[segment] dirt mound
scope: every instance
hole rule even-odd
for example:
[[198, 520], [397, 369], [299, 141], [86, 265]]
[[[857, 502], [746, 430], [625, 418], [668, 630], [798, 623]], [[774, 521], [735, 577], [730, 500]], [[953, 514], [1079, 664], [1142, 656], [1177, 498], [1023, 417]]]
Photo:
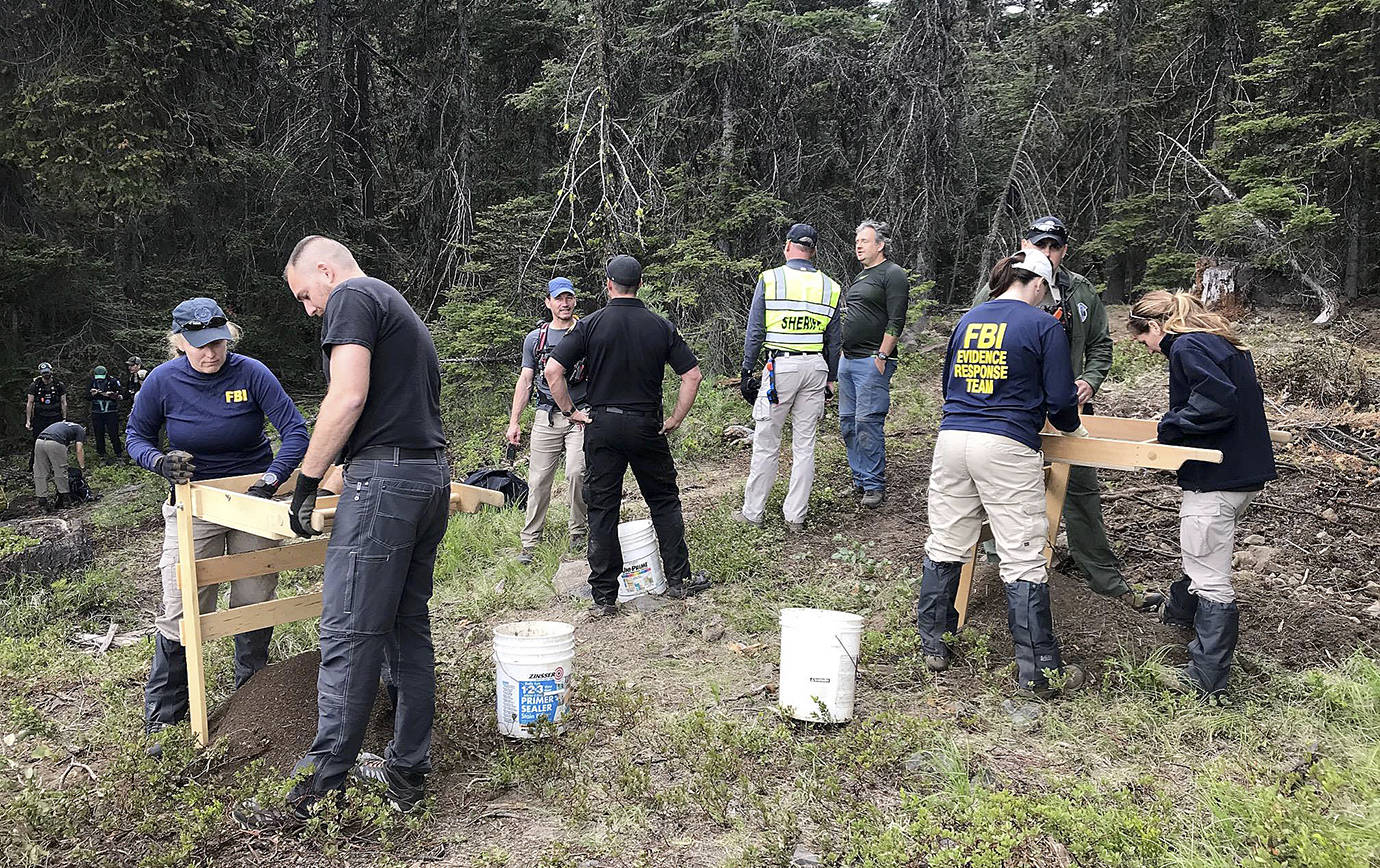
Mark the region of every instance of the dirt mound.
[[[286, 774], [310, 747], [315, 736], [317, 720], [317, 677], [320, 660], [320, 653], [312, 650], [267, 667], [252, 678], [215, 711], [209, 721], [212, 740], [225, 739], [230, 743], [224, 770], [230, 774], [255, 759], [262, 758], [272, 768]], [[381, 684], [364, 742], [364, 750], [381, 753], [391, 737], [392, 715], [387, 692]]]

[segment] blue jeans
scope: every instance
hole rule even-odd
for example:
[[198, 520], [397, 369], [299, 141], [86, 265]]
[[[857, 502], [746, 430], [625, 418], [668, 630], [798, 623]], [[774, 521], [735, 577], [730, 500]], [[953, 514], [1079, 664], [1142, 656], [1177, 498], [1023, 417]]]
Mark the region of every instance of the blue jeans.
[[854, 483], [866, 491], [884, 490], [886, 481], [884, 424], [890, 405], [890, 383], [896, 367], [895, 360], [886, 361], [883, 374], [878, 372], [873, 357], [857, 359], [840, 357], [838, 369], [840, 400], [839, 407], [841, 430]]
[[380, 674], [385, 661], [397, 697], [393, 739], [384, 755], [391, 769], [416, 776], [430, 771], [430, 746], [435, 703], [435, 664], [428, 609], [436, 554], [448, 521], [450, 468], [444, 459], [350, 461], [345, 472], [344, 485], [326, 555], [320, 635], [321, 661], [318, 677], [318, 725], [314, 743], [296, 769], [315, 769], [293, 796], [324, 793], [342, 786], [361, 749], [369, 717], [378, 694]]

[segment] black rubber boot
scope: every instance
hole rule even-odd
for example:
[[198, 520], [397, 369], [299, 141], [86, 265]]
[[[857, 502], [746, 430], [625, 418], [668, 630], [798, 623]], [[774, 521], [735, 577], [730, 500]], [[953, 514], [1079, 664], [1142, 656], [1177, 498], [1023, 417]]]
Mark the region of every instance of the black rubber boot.
[[189, 690], [185, 649], [178, 641], [168, 639], [160, 633], [156, 633], [154, 654], [145, 693], [145, 718], [146, 728], [174, 724], [186, 719], [189, 709]]
[[1225, 693], [1231, 661], [1239, 636], [1239, 611], [1235, 601], [1225, 604], [1204, 599], [1199, 601], [1194, 621], [1195, 637], [1188, 647], [1190, 662], [1184, 673], [1195, 685], [1201, 694], [1208, 697], [1218, 696]]
[[917, 628], [920, 634], [926, 664], [931, 670], [941, 671], [948, 668], [951, 652], [943, 637], [945, 633], [956, 634], [958, 626], [958, 614], [955, 605], [962, 567], [962, 562], [935, 562], [925, 555], [922, 564], [922, 578], [920, 583], [917, 616]]
[[274, 629], [270, 627], [235, 635], [234, 639], [235, 649], [235, 689], [239, 688], [255, 674], [267, 666], [269, 658], [269, 647]]
[[1061, 673], [1063, 668], [1059, 647], [1053, 631], [1048, 584], [1018, 581], [1005, 584], [1008, 603], [1008, 622], [1012, 637], [1017, 669], [1018, 690], [1039, 698], [1049, 698], [1058, 694], [1058, 690], [1050, 686], [1046, 672]]
[[1170, 584], [1168, 596], [1164, 603], [1161, 619], [1165, 624], [1186, 629], [1193, 629], [1198, 603], [1198, 597], [1190, 592], [1190, 578], [1184, 577]]

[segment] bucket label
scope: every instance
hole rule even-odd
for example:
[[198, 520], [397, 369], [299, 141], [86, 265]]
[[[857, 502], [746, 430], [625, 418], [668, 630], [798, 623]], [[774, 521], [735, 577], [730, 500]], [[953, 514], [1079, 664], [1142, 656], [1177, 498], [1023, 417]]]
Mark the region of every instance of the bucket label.
[[526, 679], [518, 682], [518, 709], [517, 722], [524, 726], [534, 724], [543, 718], [552, 723], [556, 722], [563, 692], [561, 688], [562, 674], [559, 670], [548, 678], [534, 679]]

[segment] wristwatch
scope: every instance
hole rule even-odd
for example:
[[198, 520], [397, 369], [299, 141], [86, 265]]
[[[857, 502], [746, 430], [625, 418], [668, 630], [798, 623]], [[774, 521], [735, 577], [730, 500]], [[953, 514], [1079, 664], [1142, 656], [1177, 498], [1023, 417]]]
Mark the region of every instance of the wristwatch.
[[879, 350], [873, 354], [875, 358], [882, 359], [880, 360], [886, 361], [891, 360], [889, 356], [880, 350]]
[[572, 409], [573, 410], [561, 410], [562, 415], [567, 418], [570, 418], [576, 410]]
[[270, 471], [263, 474], [261, 478], [261, 481], [275, 487], [279, 484], [279, 478], [277, 474]]

